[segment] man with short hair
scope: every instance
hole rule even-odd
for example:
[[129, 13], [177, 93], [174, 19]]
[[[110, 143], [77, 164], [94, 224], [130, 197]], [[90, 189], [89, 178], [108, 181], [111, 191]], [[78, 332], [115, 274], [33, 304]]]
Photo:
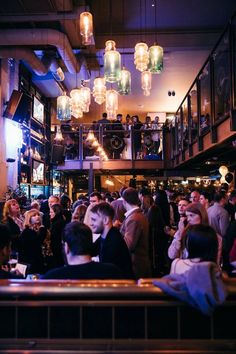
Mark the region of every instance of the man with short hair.
[[99, 261], [109, 263], [115, 264], [122, 272], [123, 278], [133, 278], [132, 264], [131, 259], [128, 248], [119, 230], [115, 226], [114, 228], [112, 222], [114, 215], [114, 209], [109, 203], [103, 202], [93, 206], [91, 210], [90, 226], [93, 232], [101, 235], [95, 242], [93, 246], [93, 256], [99, 256]]
[[64, 253], [67, 265], [59, 268], [52, 269], [42, 276], [43, 279], [120, 279], [121, 275], [120, 271], [115, 265], [93, 262], [91, 258], [92, 250], [92, 233], [89, 227], [76, 221], [66, 225], [64, 232], [63, 239]]
[[90, 215], [92, 207], [97, 204], [101, 202], [102, 202], [102, 197], [101, 193], [97, 192], [92, 192], [89, 197], [89, 201], [90, 203], [86, 211], [84, 219], [84, 224], [87, 224], [85, 225], [90, 226]]
[[195, 203], [199, 203], [200, 201], [200, 194], [198, 190], [193, 190], [190, 195], [190, 202]]
[[219, 192], [214, 195], [214, 202], [213, 206], [209, 207], [207, 210], [209, 221], [209, 223], [217, 233], [223, 237], [225, 236], [227, 229], [229, 225], [229, 214], [225, 209], [224, 207], [227, 202], [226, 196], [225, 192]]
[[138, 193], [133, 187], [129, 187], [122, 194], [124, 206], [126, 210], [124, 223], [123, 221], [120, 231], [124, 237], [125, 240], [131, 255], [131, 256], [135, 278], [147, 277], [151, 277], [151, 269], [149, 253], [149, 224], [147, 218], [143, 214], [139, 206], [140, 202], [139, 201]]

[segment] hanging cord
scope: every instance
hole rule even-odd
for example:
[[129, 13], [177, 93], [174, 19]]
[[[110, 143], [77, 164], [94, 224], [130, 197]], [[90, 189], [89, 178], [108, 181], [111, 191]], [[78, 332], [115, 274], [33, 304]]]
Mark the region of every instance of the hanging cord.
[[155, 3], [155, 42], [157, 45], [157, 5], [156, 0], [155, 0], [154, 5]]
[[143, 41], [142, 32], [142, 0], [140, 0], [140, 41], [142, 42]]
[[[124, 4], [124, 0], [122, 2], [122, 24], [123, 28], [122, 32], [125, 33], [124, 29], [125, 25], [125, 19]], [[123, 66], [125, 66], [125, 57], [124, 53], [125, 41], [125, 37], [123, 34], [123, 53], [122, 57], [123, 61]]]
[[110, 0], [109, 3], [109, 10], [110, 24], [110, 36], [112, 36], [112, 0]]

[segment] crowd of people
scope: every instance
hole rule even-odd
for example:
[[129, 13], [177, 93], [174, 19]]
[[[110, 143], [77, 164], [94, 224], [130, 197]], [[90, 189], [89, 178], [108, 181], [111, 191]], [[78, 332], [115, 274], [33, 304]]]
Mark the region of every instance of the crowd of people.
[[[102, 126], [102, 145], [109, 159], [132, 159], [132, 149], [131, 147], [133, 143], [133, 151], [135, 159], [162, 159], [162, 129], [163, 127], [159, 120], [158, 115], [152, 120], [150, 116], [146, 116], [145, 120], [142, 124], [137, 114], [131, 117], [129, 114], [124, 118], [122, 114], [118, 113], [115, 120], [108, 120], [106, 111], [104, 112], [101, 119], [93, 122], [88, 131], [92, 131], [99, 140], [99, 131]], [[62, 127], [65, 137], [65, 155], [66, 159], [73, 159], [78, 157], [78, 144], [73, 138], [74, 133], [70, 134]], [[84, 143], [83, 152], [84, 158], [94, 156], [94, 147], [85, 140]], [[131, 129], [133, 129], [133, 142], [131, 140]]]
[[23, 277], [18, 268], [10, 269], [10, 260], [13, 253], [17, 255], [18, 263], [28, 266], [27, 272], [45, 279], [133, 279], [156, 277], [161, 277], [168, 274], [183, 274], [198, 262], [213, 262], [230, 276], [233, 276], [236, 262], [236, 189], [228, 193], [222, 190], [216, 191], [212, 196], [204, 191], [194, 190], [187, 194], [159, 189], [153, 194], [147, 187], [137, 190], [131, 187], [122, 187], [119, 192], [107, 193], [94, 192], [89, 195], [81, 195], [73, 204], [67, 195], [58, 196], [52, 195], [47, 199], [43, 194], [31, 203], [31, 208], [23, 213], [17, 200], [12, 198], [5, 202], [0, 227], [0, 278]]

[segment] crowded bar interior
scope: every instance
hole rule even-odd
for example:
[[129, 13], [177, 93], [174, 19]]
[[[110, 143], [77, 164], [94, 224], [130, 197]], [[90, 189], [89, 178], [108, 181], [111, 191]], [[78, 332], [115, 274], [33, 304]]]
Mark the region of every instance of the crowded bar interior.
[[0, 353], [236, 353], [236, 330], [232, 321], [236, 312], [236, 6], [235, 0], [69, 0], [10, 0], [1, 2], [0, 13]]

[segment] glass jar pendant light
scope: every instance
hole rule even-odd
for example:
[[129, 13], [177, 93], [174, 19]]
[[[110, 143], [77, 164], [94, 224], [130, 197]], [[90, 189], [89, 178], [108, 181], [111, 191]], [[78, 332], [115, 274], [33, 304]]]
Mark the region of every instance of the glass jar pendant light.
[[128, 71], [124, 66], [123, 69], [121, 71], [120, 80], [118, 82], [118, 92], [122, 95], [128, 95], [131, 91], [131, 75], [130, 71]]
[[152, 83], [152, 76], [151, 72], [147, 71], [143, 71], [141, 74], [141, 81], [142, 89], [144, 90], [143, 94], [146, 96], [149, 96], [150, 94], [151, 87]]
[[82, 37], [82, 44], [85, 45], [90, 45], [92, 44], [93, 28], [93, 18], [91, 13], [89, 12], [84, 12], [80, 14], [80, 33]]
[[96, 103], [101, 104], [105, 101], [106, 97], [106, 92], [105, 79], [99, 77], [94, 80], [93, 93], [94, 99]]
[[149, 48], [149, 63], [148, 68], [151, 73], [155, 74], [159, 74], [162, 72], [163, 68], [163, 48], [155, 44]]
[[120, 54], [116, 49], [116, 44], [114, 41], [110, 40], [105, 43], [105, 44], [104, 65], [104, 76], [106, 81], [112, 83], [119, 81], [121, 72], [121, 58]]
[[66, 121], [71, 119], [71, 114], [70, 99], [66, 94], [66, 92], [64, 92], [64, 94], [60, 96], [57, 97], [57, 119], [61, 120], [62, 121]]
[[149, 61], [149, 56], [148, 47], [146, 43], [140, 42], [135, 45], [134, 62], [136, 69], [142, 72], [146, 70], [147, 70], [148, 65]]
[[118, 110], [118, 92], [112, 89], [106, 91], [106, 110], [108, 115], [108, 119], [112, 119], [115, 118], [117, 110]]

